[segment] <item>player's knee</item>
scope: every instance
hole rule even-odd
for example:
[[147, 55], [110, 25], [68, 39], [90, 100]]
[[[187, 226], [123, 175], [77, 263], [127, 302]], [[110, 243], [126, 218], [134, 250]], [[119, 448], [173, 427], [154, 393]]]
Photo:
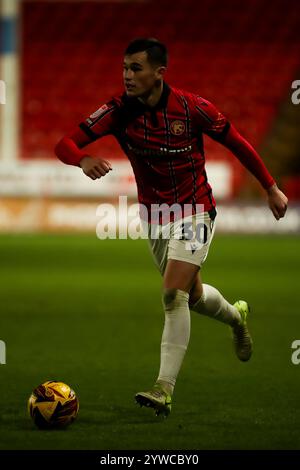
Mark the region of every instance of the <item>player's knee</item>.
[[188, 302], [189, 293], [188, 295], [188, 293], [175, 288], [164, 288], [162, 298], [164, 307], [166, 311], [176, 308], [177, 305], [183, 302]]
[[163, 291], [163, 293], [162, 298], [164, 307], [167, 308], [171, 306], [174, 302], [176, 298], [177, 290], [177, 289], [170, 288], [166, 288]]

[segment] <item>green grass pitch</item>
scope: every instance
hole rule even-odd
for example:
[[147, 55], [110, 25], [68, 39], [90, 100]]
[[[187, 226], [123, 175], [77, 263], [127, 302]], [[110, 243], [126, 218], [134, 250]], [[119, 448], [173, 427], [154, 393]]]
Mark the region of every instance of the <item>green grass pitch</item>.
[[[232, 302], [240, 298], [248, 300], [252, 308], [249, 324], [254, 340], [254, 353], [250, 363], [239, 363], [233, 352], [229, 327], [193, 313], [190, 345], [177, 383], [172, 413], [167, 420], [157, 419], [152, 410], [135, 406], [133, 394], [151, 386], [158, 372], [160, 343], [163, 321], [160, 293], [161, 281], [152, 260], [146, 241], [119, 240], [99, 241], [93, 236], [20, 235], [0, 237], [0, 339], [6, 342], [8, 364], [0, 366], [0, 449], [285, 449], [300, 449], [300, 410], [299, 405], [300, 365], [292, 365], [291, 358], [293, 340], [300, 339], [299, 280], [300, 253], [298, 237], [224, 236], [216, 234], [202, 273], [204, 282], [214, 285]], [[72, 385], [80, 399], [80, 410], [77, 420], [67, 429], [60, 431], [41, 431], [35, 428], [27, 414], [27, 399], [34, 387], [45, 380], [60, 380]]]

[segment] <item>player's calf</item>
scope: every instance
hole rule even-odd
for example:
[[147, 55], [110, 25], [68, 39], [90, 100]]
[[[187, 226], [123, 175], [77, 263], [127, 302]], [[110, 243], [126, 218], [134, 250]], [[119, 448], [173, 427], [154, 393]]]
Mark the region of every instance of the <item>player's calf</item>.
[[[194, 304], [190, 306], [191, 310], [230, 325], [232, 326], [241, 320], [240, 314], [236, 307], [230, 304], [222, 295], [217, 289], [212, 286], [203, 283], [202, 288], [202, 294]], [[191, 295], [195, 298], [195, 293]]]

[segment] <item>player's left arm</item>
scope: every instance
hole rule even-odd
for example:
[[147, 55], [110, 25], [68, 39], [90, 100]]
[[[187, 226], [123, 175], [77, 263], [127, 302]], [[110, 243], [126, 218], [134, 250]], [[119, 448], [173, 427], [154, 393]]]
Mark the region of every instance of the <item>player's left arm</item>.
[[284, 193], [279, 189], [275, 181], [268, 171], [262, 159], [257, 152], [251, 145], [235, 128], [232, 124], [231, 124], [226, 134], [220, 142], [233, 153], [250, 172], [254, 175], [264, 188], [266, 191], [268, 200], [268, 204], [275, 218], [278, 220], [284, 216], [286, 212], [288, 200]]
[[274, 179], [267, 169], [261, 157], [253, 147], [236, 129], [214, 105], [201, 97], [197, 96], [194, 101], [196, 121], [202, 132], [203, 132], [230, 150], [239, 160], [256, 178], [266, 191], [269, 206], [275, 218], [278, 220], [286, 214], [288, 200], [282, 191], [280, 191]]

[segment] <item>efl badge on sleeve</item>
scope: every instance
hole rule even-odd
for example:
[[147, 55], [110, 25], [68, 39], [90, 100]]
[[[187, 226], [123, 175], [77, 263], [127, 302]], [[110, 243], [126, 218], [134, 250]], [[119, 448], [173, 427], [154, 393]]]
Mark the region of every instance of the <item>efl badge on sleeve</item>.
[[95, 119], [102, 115], [108, 108], [109, 107], [105, 104], [102, 106], [96, 111], [92, 114], [90, 116], [91, 119]]

